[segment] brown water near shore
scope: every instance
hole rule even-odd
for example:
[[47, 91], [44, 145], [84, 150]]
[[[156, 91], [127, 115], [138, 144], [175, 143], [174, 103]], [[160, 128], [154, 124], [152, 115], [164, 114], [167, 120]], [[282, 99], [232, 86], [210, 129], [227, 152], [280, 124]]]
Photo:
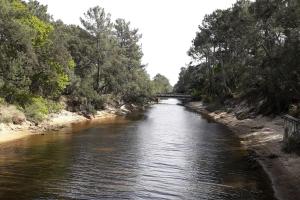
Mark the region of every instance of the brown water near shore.
[[199, 199], [232, 200], [238, 199], [251, 200], [269, 200], [274, 199], [272, 190], [266, 175], [260, 168], [252, 169], [247, 156], [238, 139], [232, 132], [222, 125], [211, 122], [197, 114], [189, 111], [177, 104], [178, 100], [170, 99], [153, 106], [143, 113], [127, 117], [119, 117], [112, 120], [101, 121], [101, 123], [91, 122], [75, 124], [63, 133], [57, 133], [28, 137], [13, 143], [2, 145], [0, 149], [0, 199]]

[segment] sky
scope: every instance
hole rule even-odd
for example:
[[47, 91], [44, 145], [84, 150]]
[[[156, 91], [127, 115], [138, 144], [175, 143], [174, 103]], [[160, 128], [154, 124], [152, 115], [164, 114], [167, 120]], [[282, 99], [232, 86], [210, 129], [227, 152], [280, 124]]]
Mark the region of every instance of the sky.
[[141, 40], [143, 53], [144, 53], [143, 64], [147, 64], [147, 71], [152, 78], [159, 73], [167, 77], [173, 86], [177, 82], [180, 68], [185, 66], [192, 60], [187, 56], [187, 52], [190, 47], [198, 29], [205, 15], [211, 13], [217, 9], [229, 8], [237, 0], [38, 0], [40, 3], [48, 5], [48, 12], [53, 16], [55, 20], [60, 19], [67, 24], [75, 24], [80, 25], [80, 18], [90, 7], [99, 6], [104, 8], [106, 12], [111, 13], [112, 19], [123, 18], [131, 22], [131, 26], [138, 29], [143, 36]]

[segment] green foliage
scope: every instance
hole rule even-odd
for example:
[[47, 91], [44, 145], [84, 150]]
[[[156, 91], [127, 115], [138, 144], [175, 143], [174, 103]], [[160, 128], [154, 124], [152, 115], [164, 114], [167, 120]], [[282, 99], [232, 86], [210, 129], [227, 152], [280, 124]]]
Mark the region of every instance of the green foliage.
[[153, 88], [153, 92], [157, 94], [160, 93], [170, 93], [173, 89], [170, 83], [169, 84], [169, 80], [164, 76], [160, 74], [157, 74], [153, 79], [152, 84]]
[[27, 4], [28, 8], [28, 9], [32, 15], [36, 16], [37, 17], [43, 21], [50, 22], [51, 18], [51, 17], [47, 12], [47, 6], [45, 5], [40, 4], [38, 1], [34, 0], [29, 0]]
[[[28, 11], [28, 10], [25, 4], [22, 2], [18, 0], [12, 0], [11, 2], [11, 6], [14, 12], [24, 13]], [[5, 2], [4, 0], [3, 4]], [[7, 0], [6, 2], [8, 2]]]
[[152, 88], [151, 85], [151, 81], [148, 74], [146, 73], [144, 69], [139, 69], [134, 72], [131, 77], [133, 81], [128, 82], [124, 88], [123, 100], [128, 103], [145, 104], [153, 94]]
[[193, 91], [192, 89], [191, 95], [194, 100], [201, 100], [202, 98], [202, 93], [198, 90], [194, 89]]
[[64, 108], [62, 104], [58, 102], [50, 100], [47, 101], [48, 112], [51, 113], [58, 113]]
[[20, 22], [23, 24], [27, 25], [33, 29], [36, 35], [32, 42], [33, 42], [33, 46], [36, 47], [43, 46], [48, 40], [49, 35], [53, 30], [53, 26], [48, 23], [46, 23], [41, 20], [35, 16], [29, 16], [29, 17], [21, 19]]
[[75, 68], [76, 64], [74, 60], [72, 59], [71, 58], [68, 62], [68, 68], [71, 69], [71, 70]]
[[24, 112], [28, 120], [35, 122], [39, 122], [43, 120], [51, 113], [57, 113], [63, 109], [63, 107], [60, 103], [50, 100], [45, 99], [39, 96], [35, 97], [31, 97], [30, 101], [24, 106]]
[[46, 100], [41, 97], [33, 97], [29, 103], [25, 106], [24, 111], [26, 116], [28, 120], [35, 122], [39, 122], [45, 119], [49, 113], [48, 104]]
[[31, 12], [27, 4], [18, 0], [11, 1], [5, 0], [0, 1], [0, 26], [2, 27], [0, 30], [0, 51], [1, 49], [0, 58], [0, 95], [4, 97], [9, 103], [14, 103], [22, 105], [26, 104], [30, 96], [37, 95], [45, 97], [56, 98], [60, 96], [70, 81], [69, 76], [72, 72], [74, 66], [72, 62], [72, 58], [61, 40], [61, 33], [57, 33], [53, 26], [48, 21], [44, 21], [31, 13], [38, 8], [31, 8]]
[[[53, 96], [59, 96], [64, 89], [66, 88], [70, 81], [68, 75], [64, 72], [63, 67], [62, 65], [56, 62], [50, 61], [49, 64], [51, 71], [56, 73], [49, 74], [51, 75], [48, 78], [47, 76], [46, 82], [44, 79], [47, 89], [48, 87], [48, 91], [46, 92], [50, 92], [52, 95]], [[68, 63], [68, 67], [70, 67], [70, 63]]]
[[[154, 93], [163, 93], [172, 91], [169, 81], [163, 75], [158, 75], [151, 81], [142, 64], [142, 58], [143, 54], [140, 43], [141, 36], [137, 29], [131, 27], [130, 23], [123, 19], [118, 19], [112, 23], [110, 14], [105, 12], [103, 8], [97, 6], [88, 10], [81, 19], [83, 28], [72, 25], [66, 25], [60, 21], [54, 21], [47, 12], [47, 7], [34, 0], [26, 2], [19, 0], [0, 0], [0, 95], [6, 102], [18, 105], [26, 110], [27, 115], [34, 120], [41, 120], [49, 113], [58, 111], [61, 107], [55, 103], [63, 94], [68, 97], [68, 108], [75, 111], [93, 113], [99, 109], [103, 109], [105, 104], [144, 103], [148, 101]], [[210, 102], [217, 100], [221, 103], [230, 98], [238, 98], [245, 99], [254, 105], [261, 101], [258, 111], [265, 114], [290, 110], [297, 114], [298, 110], [291, 105], [298, 105], [300, 100], [299, 33], [300, 7], [298, 0], [276, 1], [258, 1], [239, 0], [231, 8], [224, 10], [218, 10], [205, 17], [188, 52], [196, 64], [191, 64], [181, 70], [179, 81], [174, 87], [174, 91], [181, 93], [189, 93], [195, 98]]]
[[204, 96], [209, 99], [216, 100], [223, 102], [231, 98], [238, 98], [242, 100], [247, 100], [249, 104], [258, 105], [257, 112], [266, 114], [286, 112], [291, 104], [299, 103], [300, 99], [300, 84], [299, 52], [300, 39], [299, 35], [300, 23], [300, 4], [298, 0], [278, 1], [270, 1], [258, 0], [254, 1], [244, 0], [238, 0], [231, 8], [223, 10], [217, 10], [204, 18], [202, 25], [200, 25], [188, 54], [193, 58], [195, 64], [192, 63], [181, 71], [179, 80], [175, 87], [176, 92], [195, 93], [197, 90], [197, 96]]
[[[83, 30], [78, 27], [70, 27], [72, 31], [70, 31], [72, 38], [69, 42], [69, 48], [76, 64], [75, 73], [81, 80], [77, 82], [77, 86], [73, 84], [69, 87], [78, 102], [73, 104], [80, 105], [81, 110], [91, 110], [91, 106], [95, 109], [102, 109], [104, 104], [117, 102], [136, 103], [146, 102], [152, 94], [150, 78], [146, 73], [141, 63], [142, 54], [139, 42], [141, 36], [136, 29], [130, 29], [130, 23], [118, 18], [114, 24], [110, 21], [110, 14], [105, 13], [104, 9], [99, 7], [88, 9], [81, 21], [86, 30]], [[114, 98], [103, 100], [110, 93]]]
[[43, 120], [50, 113], [59, 111], [62, 107], [57, 101], [64, 94], [67, 98], [67, 109], [85, 113], [94, 113], [98, 110], [103, 109], [106, 104], [119, 104], [137, 102], [147, 102], [152, 94], [150, 78], [141, 64], [142, 54], [139, 40], [141, 36], [136, 29], [132, 29], [129, 22], [119, 18], [114, 24], [110, 18], [110, 14], [105, 12], [103, 8], [95, 7], [88, 10], [81, 19], [84, 28], [72, 25], [66, 25], [60, 21], [54, 21], [47, 12], [47, 7], [34, 0], [26, 2], [19, 0], [0, 0], [0, 97], [9, 103], [17, 105], [24, 110], [28, 119], [37, 122]]

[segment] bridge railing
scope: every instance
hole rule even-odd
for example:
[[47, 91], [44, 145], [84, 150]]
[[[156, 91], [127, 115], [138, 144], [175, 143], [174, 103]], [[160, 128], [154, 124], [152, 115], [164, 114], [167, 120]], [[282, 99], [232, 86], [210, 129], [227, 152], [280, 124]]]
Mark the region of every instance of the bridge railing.
[[178, 97], [191, 98], [191, 95], [176, 93], [160, 93], [155, 95], [157, 96], [155, 97]]
[[283, 138], [284, 142], [288, 142], [289, 138], [293, 138], [292, 137], [296, 139], [300, 139], [300, 119], [295, 118], [289, 115], [285, 115], [281, 117], [284, 119], [284, 134]]

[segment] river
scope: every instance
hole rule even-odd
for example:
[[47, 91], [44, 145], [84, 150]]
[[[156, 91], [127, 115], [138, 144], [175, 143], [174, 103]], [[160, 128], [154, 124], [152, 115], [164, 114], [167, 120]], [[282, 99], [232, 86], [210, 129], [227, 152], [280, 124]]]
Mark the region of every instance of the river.
[[66, 133], [48, 134], [41, 136], [34, 136], [0, 147], [0, 199], [116, 199], [151, 199], [230, 200], [240, 199], [245, 200], [270, 200], [275, 199], [267, 177], [260, 168], [252, 169], [249, 165], [249, 161], [237, 138], [225, 127], [208, 120], [178, 104], [179, 100], [169, 99], [154, 105], [145, 112], [129, 117], [123, 117], [103, 123], [89, 126], [79, 131], [75, 128], [73, 132]]

